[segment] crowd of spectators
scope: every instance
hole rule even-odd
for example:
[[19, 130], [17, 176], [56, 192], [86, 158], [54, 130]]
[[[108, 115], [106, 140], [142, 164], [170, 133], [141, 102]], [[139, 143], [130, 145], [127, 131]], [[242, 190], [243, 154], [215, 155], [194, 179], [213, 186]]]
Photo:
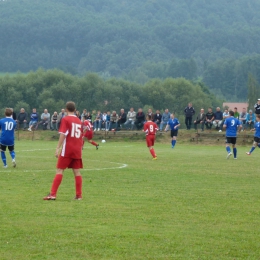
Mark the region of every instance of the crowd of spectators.
[[[153, 121], [157, 124], [160, 131], [164, 129], [170, 119], [171, 114], [167, 108], [162, 114], [158, 109], [154, 114], [151, 108], [145, 113], [141, 107], [136, 113], [133, 107], [127, 112], [122, 108], [118, 114], [116, 111], [104, 111], [103, 113], [100, 111], [95, 111], [90, 112], [85, 109], [82, 112], [76, 111], [75, 114], [82, 122], [84, 117], [93, 124], [93, 131], [104, 131], [137, 130], [141, 130], [146, 120], [146, 115], [151, 115]], [[29, 116], [23, 107], [18, 114], [13, 113], [13, 117], [17, 122], [18, 129], [21, 129], [30, 131], [35, 130], [40, 126], [44, 130], [58, 130], [63, 117], [67, 115], [63, 108], [59, 113], [56, 111], [51, 115], [46, 108], [40, 115], [40, 117], [35, 107], [33, 109]], [[187, 107], [184, 109], [185, 123], [187, 130], [190, 130], [193, 124], [196, 131], [200, 128], [204, 132], [204, 128], [209, 129], [213, 128], [220, 132], [222, 132], [223, 125], [226, 118], [229, 116], [228, 109], [221, 111], [220, 107], [217, 107], [213, 113], [213, 108], [208, 108], [206, 113], [202, 107], [199, 113], [195, 116], [195, 110], [190, 102]], [[244, 129], [253, 129], [256, 118], [255, 113], [260, 115], [260, 98], [254, 108], [254, 112], [245, 108], [241, 111], [237, 111], [236, 107], [232, 109], [234, 112], [234, 116], [240, 120]]]

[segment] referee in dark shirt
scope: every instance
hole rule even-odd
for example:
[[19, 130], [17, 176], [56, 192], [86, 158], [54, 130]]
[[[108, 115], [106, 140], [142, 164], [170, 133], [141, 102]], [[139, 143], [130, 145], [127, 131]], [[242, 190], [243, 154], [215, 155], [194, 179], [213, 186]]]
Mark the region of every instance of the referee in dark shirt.
[[255, 114], [260, 114], [260, 97], [257, 102], [254, 106], [255, 112]]

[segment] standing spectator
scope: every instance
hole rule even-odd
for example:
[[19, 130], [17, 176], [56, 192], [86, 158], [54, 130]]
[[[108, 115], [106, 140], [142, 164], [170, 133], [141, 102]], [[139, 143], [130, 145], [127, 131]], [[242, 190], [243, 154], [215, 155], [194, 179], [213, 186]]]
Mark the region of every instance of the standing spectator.
[[81, 115], [79, 111], [77, 110], [75, 114], [81, 121]]
[[144, 114], [142, 109], [140, 108], [139, 107], [138, 112], [136, 115], [135, 125], [137, 129], [137, 130], [141, 130], [143, 127], [145, 120], [145, 114]]
[[156, 131], [158, 131], [157, 125], [153, 122], [152, 121], [152, 117], [149, 115], [148, 114], [146, 118], [147, 122], [144, 125], [144, 131], [146, 134], [146, 140], [147, 146], [153, 158], [153, 160], [157, 160], [157, 156], [153, 147], [154, 146]]
[[37, 127], [38, 119], [38, 114], [36, 110], [36, 108], [33, 108], [32, 112], [30, 116], [30, 119], [28, 131], [31, 131], [32, 127]]
[[103, 114], [102, 113], [101, 126], [101, 130], [103, 130], [103, 132], [106, 128], [106, 125], [107, 113], [105, 110]]
[[156, 110], [156, 113], [154, 115], [154, 121], [157, 125], [159, 128], [162, 118], [162, 116], [159, 110]]
[[81, 115], [81, 121], [84, 122], [84, 117], [87, 116], [87, 109], [83, 109], [83, 111]]
[[247, 113], [246, 108], [243, 108], [242, 112], [240, 114], [239, 119], [241, 123], [242, 127], [242, 131], [241, 129], [242, 132], [244, 130], [244, 126], [246, 123], [246, 119]]
[[136, 117], [136, 111], [135, 113], [134, 108], [130, 108], [130, 111], [128, 111], [127, 116], [127, 120], [124, 124], [124, 125], [126, 129], [130, 126], [128, 125], [132, 125], [130, 127], [131, 130], [133, 130]]
[[170, 115], [170, 113], [168, 109], [165, 109], [165, 112], [162, 114], [160, 126], [160, 131], [162, 131], [165, 126], [166, 126], [168, 121], [169, 121], [171, 113]]
[[218, 132], [222, 132], [222, 128], [223, 114], [220, 109], [220, 107], [218, 107], [217, 106], [216, 111], [214, 115], [214, 118], [213, 125], [217, 128], [215, 129], [220, 131]]
[[189, 129], [190, 131], [192, 120], [192, 118], [195, 113], [195, 111], [193, 107], [192, 108], [192, 103], [189, 103], [187, 107], [184, 109], [185, 117], [185, 123], [188, 131]]
[[14, 108], [9, 108], [12, 110], [12, 116], [13, 120], [15, 120], [16, 122], [17, 118], [16, 114], [13, 109]]
[[255, 113], [256, 114], [258, 114], [256, 115], [260, 114], [260, 98], [256, 101], [258, 102], [254, 105]]
[[111, 116], [110, 117], [110, 130], [115, 131], [116, 131], [117, 127], [118, 116], [116, 112], [117, 111], [113, 111]]
[[47, 109], [44, 109], [44, 111], [41, 115], [41, 120], [39, 124], [42, 124], [43, 128], [43, 130], [47, 130], [45, 129], [49, 128], [50, 122], [50, 114], [49, 114]]
[[58, 128], [59, 130], [61, 123], [62, 119], [68, 114], [65, 112], [65, 109], [61, 109], [61, 112], [59, 113], [57, 122]]
[[55, 155], [58, 159], [56, 170], [56, 174], [52, 183], [51, 191], [47, 196], [42, 199], [47, 200], [55, 200], [57, 193], [59, 187], [62, 181], [63, 173], [66, 168], [72, 168], [75, 180], [76, 195], [74, 199], [78, 200], [82, 200], [82, 177], [80, 173], [80, 169], [83, 168], [82, 157], [82, 122], [74, 115], [75, 109], [75, 102], [67, 102], [66, 109], [68, 116], [64, 118], [60, 128], [60, 135], [58, 143], [56, 150]]
[[119, 129], [122, 128], [122, 124], [123, 126], [126, 121], [126, 112], [125, 114], [124, 109], [121, 109], [120, 112], [118, 120], [117, 130], [121, 130]]
[[206, 113], [205, 124], [207, 129], [211, 129], [213, 124], [214, 117], [214, 113], [212, 112], [212, 108], [208, 108], [208, 112]]
[[246, 121], [246, 128], [250, 127], [248, 128], [250, 129], [254, 126], [256, 119], [255, 114], [251, 111], [253, 110], [249, 110], [249, 113], [247, 114]]
[[239, 118], [239, 112], [237, 111], [237, 107], [235, 107], [234, 110], [234, 118], [240, 119]]
[[23, 126], [23, 130], [25, 130], [27, 125], [27, 115], [28, 117], [27, 113], [26, 113], [24, 108], [21, 108], [20, 111], [20, 113], [18, 114], [16, 122], [18, 123], [18, 129], [22, 126]]
[[111, 118], [110, 119], [111, 115], [110, 111], [107, 111], [106, 118], [106, 124], [105, 125], [106, 131], [109, 131], [110, 130], [111, 120], [110, 122]]
[[52, 116], [51, 119], [51, 130], [58, 130], [57, 122], [58, 118], [58, 113], [55, 111]]
[[200, 111], [200, 112], [197, 117], [195, 121], [194, 122], [194, 127], [197, 132], [197, 124], [200, 124], [201, 126], [201, 131], [204, 131], [204, 127], [205, 121], [206, 116], [204, 112], [204, 111], [203, 107]]
[[94, 123], [93, 121], [94, 131], [100, 131], [101, 125], [102, 115], [100, 111], [99, 110], [95, 116]]
[[226, 150], [228, 154], [227, 157], [228, 160], [232, 154], [230, 147], [230, 144], [232, 144], [233, 149], [234, 159], [237, 159], [237, 152], [236, 143], [237, 131], [239, 127], [239, 131], [242, 127], [240, 121], [236, 118], [234, 118], [234, 112], [232, 111], [229, 112], [230, 117], [225, 120], [223, 127], [224, 128], [226, 129]]

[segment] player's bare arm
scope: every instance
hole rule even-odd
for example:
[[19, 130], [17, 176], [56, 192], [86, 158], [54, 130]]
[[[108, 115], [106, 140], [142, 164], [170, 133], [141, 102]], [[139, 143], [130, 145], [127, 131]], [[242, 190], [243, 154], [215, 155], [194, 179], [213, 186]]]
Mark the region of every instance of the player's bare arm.
[[63, 133], [60, 133], [60, 135], [57, 147], [56, 148], [55, 155], [58, 159], [60, 149], [66, 137]]

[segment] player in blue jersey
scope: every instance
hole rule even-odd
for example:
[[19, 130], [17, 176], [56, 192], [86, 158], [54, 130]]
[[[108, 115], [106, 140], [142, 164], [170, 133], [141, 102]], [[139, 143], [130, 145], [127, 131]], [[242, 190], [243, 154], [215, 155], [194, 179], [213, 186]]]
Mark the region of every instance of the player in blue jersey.
[[250, 151], [245, 154], [250, 155], [251, 155], [251, 154], [255, 149], [257, 145], [260, 149], [260, 114], [257, 114], [256, 117], [256, 121], [257, 121], [254, 126], [254, 129], [249, 130], [251, 131], [255, 131], [254, 140], [253, 145]]
[[226, 119], [224, 123], [223, 128], [226, 129], [226, 148], [228, 155], [227, 154], [227, 159], [229, 159], [232, 154], [230, 147], [230, 144], [232, 144], [233, 149], [234, 159], [237, 159], [237, 150], [236, 145], [237, 131], [240, 131], [242, 127], [241, 122], [236, 118], [234, 118], [234, 113], [233, 111], [229, 111], [229, 115], [230, 117]]
[[169, 127], [171, 130], [171, 134], [172, 142], [171, 140], [172, 148], [174, 148], [176, 144], [176, 141], [178, 133], [178, 128], [180, 125], [179, 119], [175, 118], [175, 116], [173, 112], [170, 116], [170, 118], [167, 123], [165, 130], [166, 131], [167, 131]]
[[0, 127], [2, 131], [1, 134], [1, 143], [0, 141], [1, 147], [1, 157], [4, 164], [4, 168], [7, 168], [6, 157], [5, 153], [6, 149], [7, 146], [12, 158], [12, 161], [13, 167], [16, 167], [15, 155], [14, 146], [14, 142], [15, 136], [14, 132], [16, 127], [16, 122], [12, 117], [12, 109], [8, 108], [6, 108], [5, 111], [5, 115], [6, 117], [0, 120]]

